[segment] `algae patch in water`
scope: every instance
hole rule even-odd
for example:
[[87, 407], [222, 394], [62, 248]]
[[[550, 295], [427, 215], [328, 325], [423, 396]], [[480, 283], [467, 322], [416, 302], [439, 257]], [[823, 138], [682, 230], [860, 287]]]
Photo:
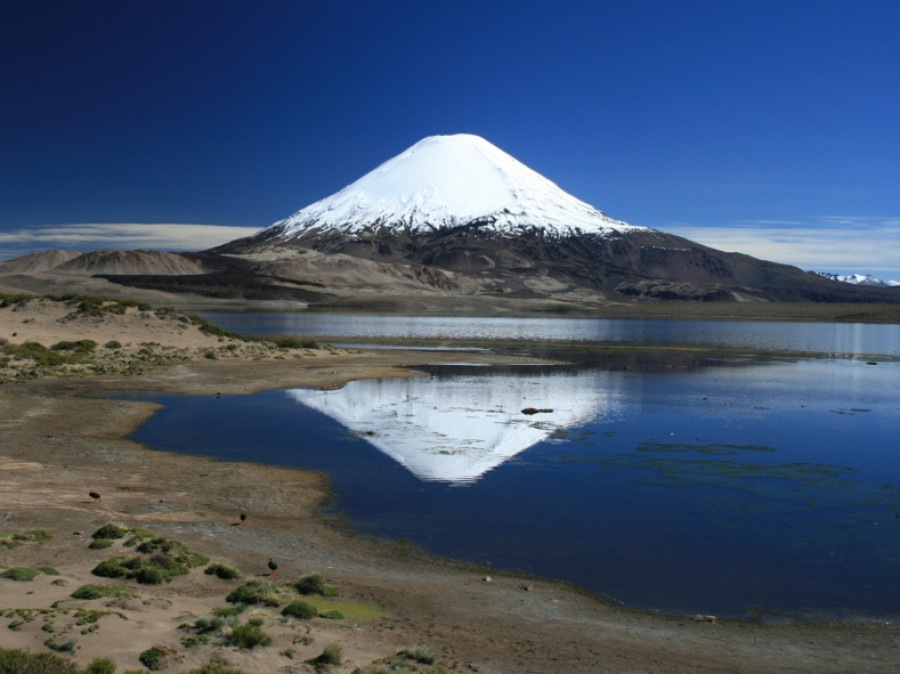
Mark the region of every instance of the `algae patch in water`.
[[636, 448], [639, 452], [662, 453], [685, 453], [694, 452], [705, 455], [731, 455], [746, 451], [763, 452], [775, 452], [775, 448], [763, 445], [747, 445], [726, 443], [722, 444], [714, 443], [699, 445], [684, 443], [641, 442]]

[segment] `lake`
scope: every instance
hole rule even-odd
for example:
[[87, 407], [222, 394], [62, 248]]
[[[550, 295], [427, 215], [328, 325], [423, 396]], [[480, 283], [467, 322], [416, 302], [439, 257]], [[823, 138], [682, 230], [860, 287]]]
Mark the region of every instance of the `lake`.
[[[675, 614], [699, 613], [758, 618], [893, 617], [900, 613], [900, 475], [895, 435], [900, 408], [900, 362], [884, 358], [792, 358], [741, 354], [719, 359], [694, 353], [606, 354], [594, 348], [568, 352], [572, 365], [488, 368], [460, 365], [427, 367], [428, 378], [355, 381], [336, 391], [297, 389], [224, 397], [156, 396], [165, 407], [131, 437], [154, 448], [327, 471], [338, 496], [333, 506], [363, 532], [387, 539], [407, 539], [434, 553], [567, 581], [632, 607]], [[624, 321], [608, 331], [625, 344], [670, 326], [669, 344], [701, 341], [730, 332], [754, 340], [771, 328], [741, 323]], [[896, 354], [896, 326], [826, 326], [821, 328], [833, 338], [825, 353]], [[497, 332], [496, 319], [440, 319], [455, 324], [454, 334]], [[798, 331], [790, 326], [772, 350], [798, 349]], [[409, 332], [411, 320], [378, 318], [385, 332]], [[327, 334], [348, 317], [324, 317]], [[825, 340], [804, 325], [803, 343]], [[565, 334], [566, 328], [548, 319], [550, 334]], [[279, 334], [294, 317], [277, 322]], [[365, 326], [369, 316], [348, 323]], [[690, 339], [673, 342], [678, 331]]]
[[818, 323], [803, 321], [739, 321], [566, 318], [498, 318], [410, 317], [359, 315], [240, 313], [208, 313], [203, 316], [226, 330], [249, 334], [284, 334], [361, 340], [372, 338], [545, 341], [642, 345], [686, 345], [763, 350], [785, 350], [837, 355], [860, 355], [875, 354], [900, 356], [900, 325], [845, 323]]

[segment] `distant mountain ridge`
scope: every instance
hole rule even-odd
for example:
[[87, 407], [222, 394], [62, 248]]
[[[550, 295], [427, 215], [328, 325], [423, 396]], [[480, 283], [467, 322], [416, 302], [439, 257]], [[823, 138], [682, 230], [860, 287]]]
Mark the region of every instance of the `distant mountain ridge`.
[[900, 287], [900, 281], [894, 280], [883, 280], [873, 276], [865, 274], [859, 274], [841, 275], [824, 272], [815, 272], [819, 275], [828, 279], [850, 284], [875, 287]]
[[76, 275], [129, 274], [193, 275], [205, 273], [201, 264], [181, 254], [150, 250], [125, 251], [121, 250], [102, 250], [84, 253], [52, 249], [33, 253], [0, 263], [0, 275], [19, 274], [29, 274], [47, 272]]

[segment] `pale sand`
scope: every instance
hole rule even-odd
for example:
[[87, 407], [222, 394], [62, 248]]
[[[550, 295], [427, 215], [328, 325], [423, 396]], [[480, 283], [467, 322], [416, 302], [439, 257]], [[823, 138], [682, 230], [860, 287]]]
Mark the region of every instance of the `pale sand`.
[[[53, 540], [0, 551], [0, 566], [53, 566], [61, 576], [39, 575], [33, 582], [0, 581], [0, 647], [45, 650], [48, 637], [62, 643], [73, 637], [79, 643], [73, 659], [83, 664], [96, 656], [112, 656], [122, 670], [139, 668], [138, 653], [153, 645], [168, 645], [180, 659], [162, 671], [179, 672], [214, 658], [249, 672], [313, 671], [302, 660], [318, 655], [327, 642], [343, 647], [345, 663], [329, 671], [351, 672], [408, 645], [425, 644], [436, 654], [438, 663], [451, 672], [894, 672], [900, 653], [900, 628], [894, 625], [767, 625], [661, 617], [618, 609], [565, 585], [491, 570], [487, 583], [484, 570], [429, 557], [402, 545], [380, 544], [334, 526], [317, 512], [328, 495], [324, 476], [261, 465], [228, 463], [147, 450], [122, 438], [156, 409], [146, 402], [79, 396], [82, 392], [144, 389], [203, 393], [240, 393], [292, 385], [335, 386], [357, 377], [409, 374], [396, 368], [460, 355], [393, 351], [349, 353], [318, 350], [253, 362], [238, 358], [201, 359], [162, 367], [140, 377], [49, 378], [0, 386], [0, 531], [48, 530]], [[377, 605], [387, 616], [280, 622], [276, 608], [256, 609], [274, 643], [248, 652], [213, 644], [184, 648], [178, 625], [209, 613], [241, 581], [221, 581], [196, 570], [159, 587], [95, 578], [89, 569], [120, 549], [89, 550], [89, 534], [111, 521], [160, 533], [241, 571], [245, 579], [267, 573], [266, 560], [273, 556], [280, 564], [277, 580], [282, 583], [312, 571], [322, 571], [344, 601]], [[45, 631], [46, 615], [9, 630], [15, 617], [8, 609], [49, 607], [58, 600], [61, 607], [107, 608], [93, 633], [59, 610], [52, 614], [53, 632]], [[78, 601], [66, 597], [85, 583], [127, 585], [139, 599]], [[42, 337], [50, 343], [75, 337], [54, 327]], [[148, 341], [182, 340], [161, 330]], [[0, 317], [0, 337], [16, 331]], [[213, 346], [196, 335], [189, 348]], [[89, 338], [99, 342], [108, 335], [97, 327]], [[87, 496], [92, 488], [102, 493], [99, 503]], [[247, 524], [237, 525], [240, 510], [248, 512]], [[296, 651], [293, 660], [281, 654], [290, 647]]]

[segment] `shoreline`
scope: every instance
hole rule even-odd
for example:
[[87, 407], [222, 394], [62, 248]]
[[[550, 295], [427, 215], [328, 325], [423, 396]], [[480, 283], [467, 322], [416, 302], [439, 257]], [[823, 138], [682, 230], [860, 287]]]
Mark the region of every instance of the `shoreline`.
[[[504, 672], [519, 671], [654, 671], [663, 672], [746, 671], [892, 671], [899, 626], [869, 623], [759, 624], [751, 621], [662, 616], [621, 607], [566, 584], [536, 578], [523, 585], [521, 575], [492, 570], [490, 583], [474, 565], [425, 555], [401, 543], [383, 543], [334, 525], [319, 508], [329, 496], [322, 476], [294, 469], [226, 462], [150, 450], [124, 438], [157, 409], [150, 403], [82, 396], [86, 392], [142, 389], [184, 393], [245, 393], [294, 385], [332, 387], [360, 377], [415, 375], [404, 368], [444, 358], [437, 352], [326, 353], [290, 363], [237, 360], [183, 363], [165, 366], [140, 377], [92, 377], [44, 380], [0, 386], [3, 439], [0, 458], [12, 479], [0, 480], [0, 509], [8, 515], [2, 527], [51, 528], [60, 541], [110, 520], [142, 525], [176, 536], [204, 553], [222, 557], [239, 568], [263, 570], [266, 555], [278, 556], [282, 566], [278, 573], [295, 576], [318, 568], [349, 597], [377, 603], [391, 614], [373, 624], [359, 623], [349, 636], [344, 625], [335, 640], [352, 643], [351, 664], [333, 671], [349, 671], [412, 643], [426, 643], [439, 655], [438, 662], [448, 671]], [[103, 484], [104, 496], [100, 503], [85, 502], [86, 486]], [[233, 526], [241, 507], [249, 511], [248, 526]], [[496, 354], [468, 354], [492, 362], [504, 359]], [[169, 601], [178, 601], [179, 587], [167, 586]], [[9, 633], [0, 633], [0, 647], [7, 647]], [[236, 667], [243, 662], [239, 654], [229, 654]], [[116, 658], [124, 668], [133, 665], [124, 658]]]

